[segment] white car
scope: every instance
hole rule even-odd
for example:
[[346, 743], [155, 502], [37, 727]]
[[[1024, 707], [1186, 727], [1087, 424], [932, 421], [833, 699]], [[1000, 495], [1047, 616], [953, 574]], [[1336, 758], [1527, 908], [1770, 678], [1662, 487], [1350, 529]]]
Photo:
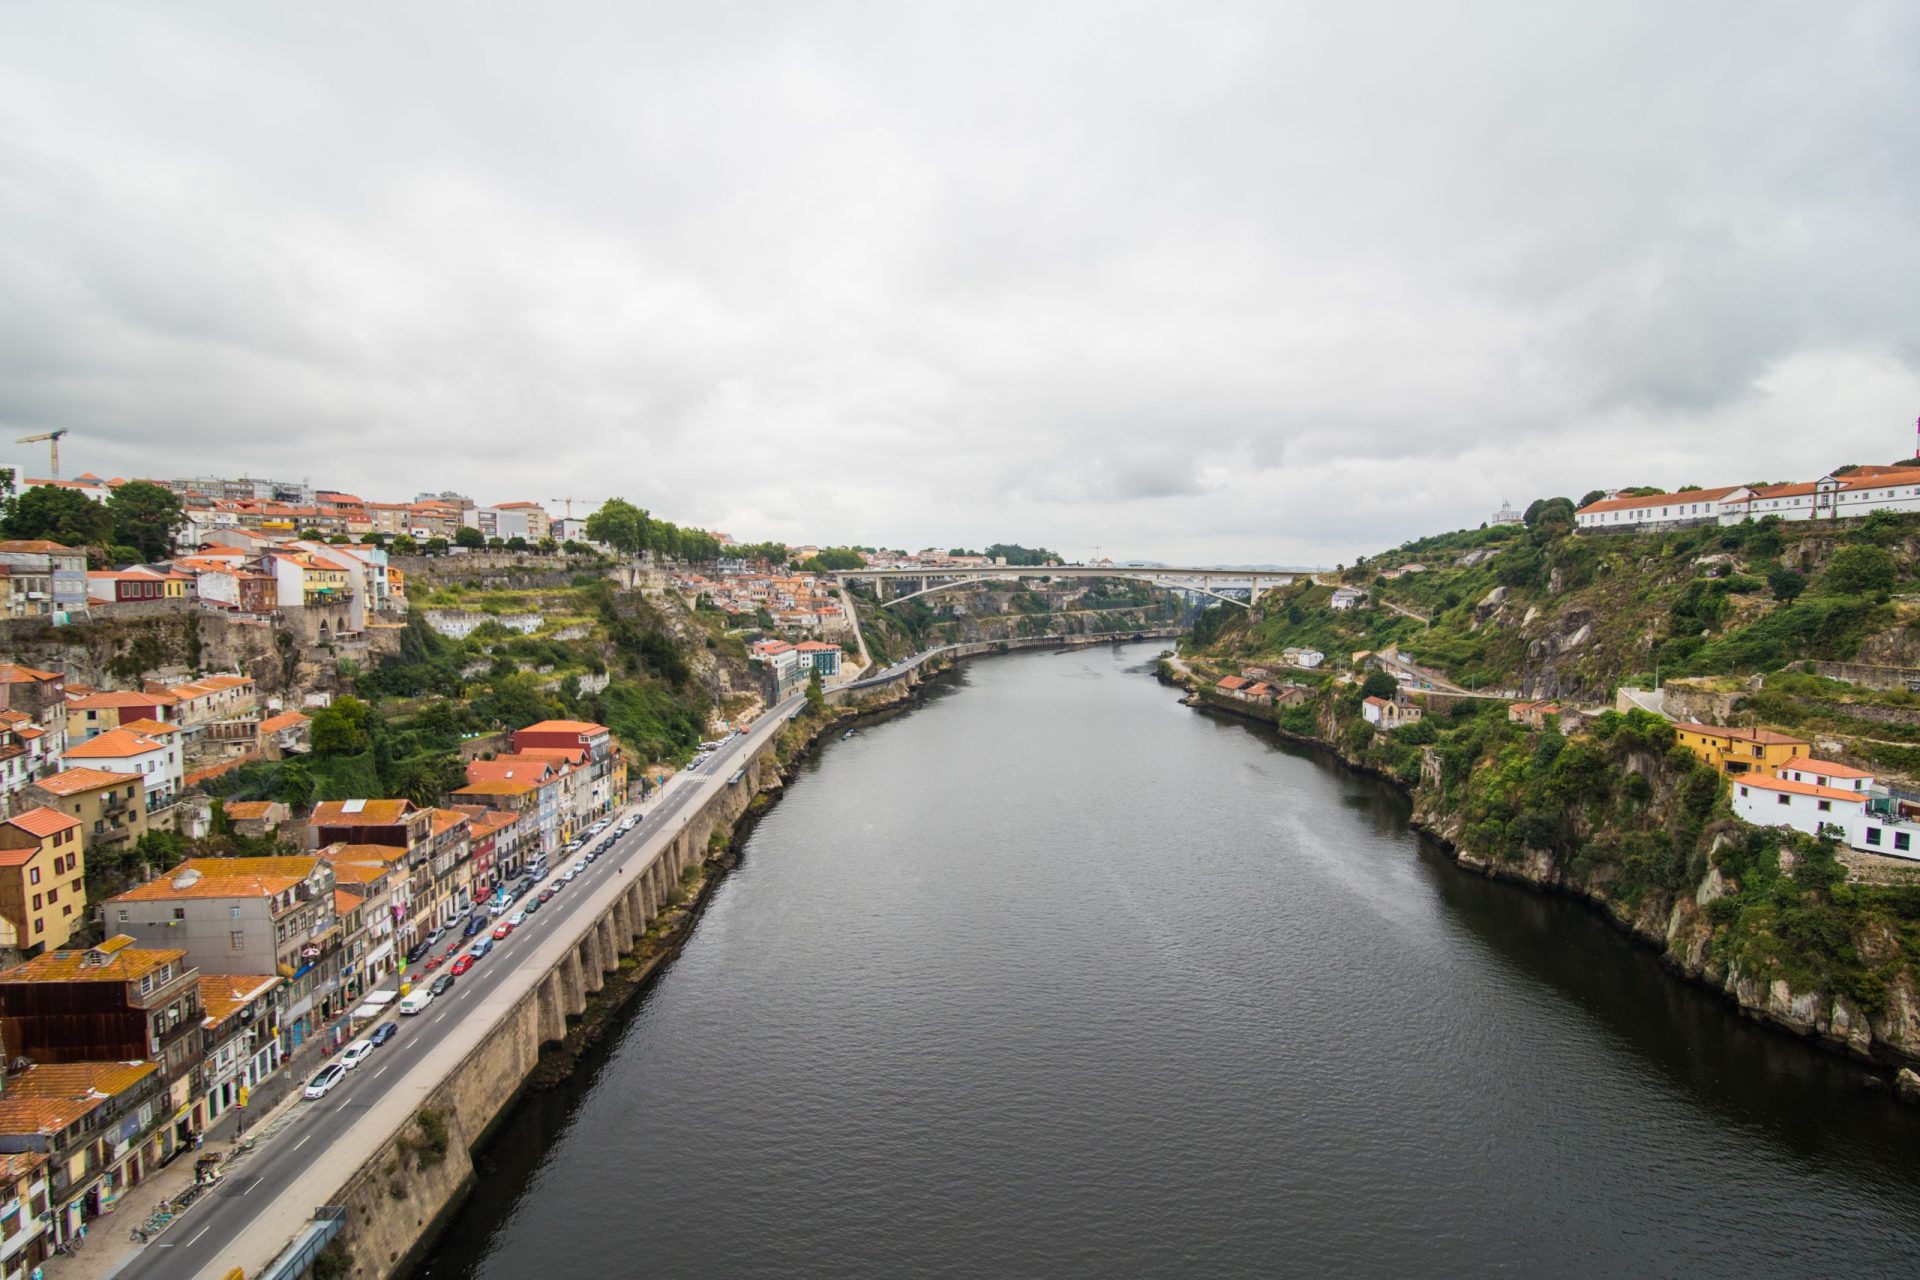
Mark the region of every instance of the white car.
[[346, 1068], [335, 1062], [323, 1068], [305, 1086], [304, 1097], [308, 1099], [321, 1099], [343, 1079], [346, 1073]]
[[575, 874], [583, 873], [587, 868], [588, 864], [584, 859], [578, 861], [573, 865], [572, 870]]
[[527, 914], [523, 911], [518, 911], [510, 917], [508, 923], [516, 929], [525, 923]]
[[368, 1039], [361, 1039], [353, 1042], [347, 1046], [340, 1059], [338, 1065], [347, 1070], [352, 1070], [375, 1051], [375, 1045]]
[[575, 869], [570, 868], [559, 877], [560, 883], [571, 883], [578, 873]]

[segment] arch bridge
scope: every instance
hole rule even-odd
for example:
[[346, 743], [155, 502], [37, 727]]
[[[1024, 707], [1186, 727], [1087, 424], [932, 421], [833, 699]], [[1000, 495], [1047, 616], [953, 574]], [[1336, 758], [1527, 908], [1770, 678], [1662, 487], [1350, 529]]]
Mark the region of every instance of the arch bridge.
[[1040, 579], [1052, 581], [1119, 578], [1148, 582], [1165, 588], [1203, 596], [1250, 610], [1263, 593], [1326, 571], [1309, 567], [1253, 570], [1211, 567], [1112, 565], [1059, 565], [1041, 566], [973, 565], [968, 566], [849, 570], [839, 575], [840, 581], [872, 580], [877, 593], [884, 597], [887, 583], [914, 585], [915, 589], [881, 601], [884, 608], [929, 594], [996, 579]]

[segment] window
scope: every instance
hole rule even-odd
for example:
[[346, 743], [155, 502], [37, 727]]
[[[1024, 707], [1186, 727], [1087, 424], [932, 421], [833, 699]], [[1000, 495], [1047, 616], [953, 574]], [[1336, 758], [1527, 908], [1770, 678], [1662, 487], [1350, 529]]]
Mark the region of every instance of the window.
[[1789, 805], [1791, 802], [1791, 798], [1788, 794], [1782, 793], [1777, 796], [1777, 803], [1781, 805]]
[[32, 900], [33, 910], [37, 911], [41, 909], [43, 905], [43, 895], [35, 894]]
[[1882, 829], [1875, 827], [1869, 827], [1866, 831], [1866, 843], [1870, 845], [1880, 845], [1882, 842]]
[[172, 918], [177, 921], [185, 921], [187, 913], [185, 907], [176, 907], [172, 909]]
[[1906, 832], [1896, 832], [1894, 839], [1894, 849], [1901, 851], [1906, 851], [1910, 849], [1910, 834]]
[[241, 919], [242, 908], [238, 905], [234, 905], [230, 907], [230, 918], [236, 920]]
[[236, 930], [230, 933], [230, 950], [237, 952], [244, 950], [245, 942], [245, 936], [243, 931]]
[[1749, 796], [1749, 788], [1743, 785], [1739, 789], [1739, 794], [1743, 797]]
[[1832, 802], [1829, 800], [1822, 799], [1817, 801], [1817, 810], [1823, 812], [1830, 812], [1832, 808]]
[[35, 867], [29, 869], [29, 884], [39, 884], [41, 881], [41, 873], [39, 868]]
[[47, 896], [47, 900], [49, 904], [58, 901], [58, 888], [48, 889]]

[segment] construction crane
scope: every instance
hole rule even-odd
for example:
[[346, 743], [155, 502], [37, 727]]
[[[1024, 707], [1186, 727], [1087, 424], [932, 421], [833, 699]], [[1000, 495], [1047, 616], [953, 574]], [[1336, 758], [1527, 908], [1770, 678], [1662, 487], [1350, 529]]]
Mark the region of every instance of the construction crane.
[[566, 514], [565, 519], [572, 520], [572, 504], [577, 499], [570, 497], [549, 499], [556, 503], [562, 503], [566, 504]]
[[59, 440], [65, 435], [69, 433], [69, 429], [59, 429], [54, 431], [26, 436], [16, 439], [16, 445], [46, 441], [50, 446], [51, 479], [58, 480], [60, 476], [59, 463]]

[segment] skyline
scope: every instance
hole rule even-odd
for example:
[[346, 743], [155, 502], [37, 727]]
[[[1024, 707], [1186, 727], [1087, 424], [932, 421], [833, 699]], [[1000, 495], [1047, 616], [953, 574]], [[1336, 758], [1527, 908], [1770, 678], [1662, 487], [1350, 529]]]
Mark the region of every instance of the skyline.
[[[377, 38], [314, 13], [77, 4], [0, 16], [0, 371], [0, 441], [64, 426], [67, 474], [304, 476], [376, 499], [453, 488], [479, 500], [626, 497], [667, 518], [755, 539], [913, 546], [1005, 539], [1127, 559], [1331, 564], [1487, 518], [1501, 503], [1612, 487], [1811, 477], [1839, 464], [1907, 457], [1920, 400], [1920, 328], [1902, 301], [1919, 272], [1913, 131], [1893, 128], [1920, 75], [1920, 16], [1895, 4], [1548, 13], [1515, 2], [1433, 13], [1222, 4], [1189, 11], [984, 7], [962, 18], [927, 7], [765, 6], [690, 15], [583, 4], [555, 22], [500, 7], [433, 5], [380, 15]], [[5, 461], [37, 475], [43, 449], [12, 445]]]

